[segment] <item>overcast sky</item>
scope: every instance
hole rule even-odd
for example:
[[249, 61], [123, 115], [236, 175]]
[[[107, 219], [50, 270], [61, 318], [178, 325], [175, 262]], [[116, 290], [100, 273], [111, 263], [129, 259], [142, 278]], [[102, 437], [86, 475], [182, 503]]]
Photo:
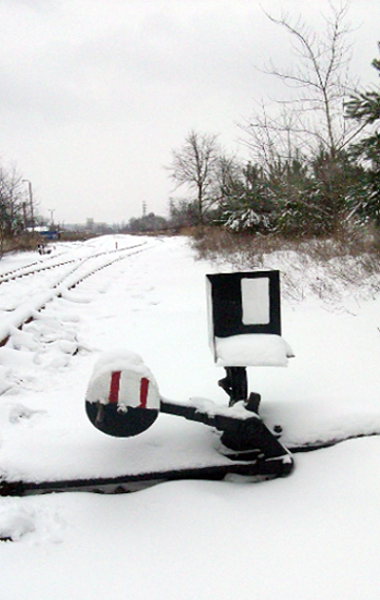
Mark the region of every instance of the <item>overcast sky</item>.
[[[40, 212], [62, 223], [83, 222], [88, 218], [111, 223], [127, 221], [133, 216], [141, 216], [144, 201], [149, 213], [166, 214], [169, 196], [182, 194], [175, 191], [164, 166], [170, 163], [172, 150], [181, 146], [190, 130], [220, 135], [219, 141], [226, 150], [248, 158], [247, 150], [238, 143], [242, 133], [237, 126], [250, 116], [256, 102], [277, 92], [274, 82], [256, 69], [269, 57], [283, 64], [292, 63], [290, 44], [285, 34], [267, 19], [262, 8], [277, 16], [284, 10], [294, 17], [300, 15], [318, 30], [321, 26], [320, 13], [326, 9], [328, 0], [133, 0], [0, 0], [1, 51], [0, 56], [0, 161], [5, 166], [15, 164], [24, 177], [31, 181]], [[377, 54], [377, 42], [380, 38], [380, 0], [351, 0], [348, 19], [356, 28], [350, 37], [353, 47], [352, 67], [363, 83], [376, 82], [376, 74], [369, 64]]]

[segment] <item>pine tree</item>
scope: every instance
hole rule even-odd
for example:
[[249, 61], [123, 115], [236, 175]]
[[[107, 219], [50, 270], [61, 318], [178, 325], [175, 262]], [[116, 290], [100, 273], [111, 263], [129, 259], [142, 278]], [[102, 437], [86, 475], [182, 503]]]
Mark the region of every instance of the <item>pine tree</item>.
[[[363, 185], [361, 189], [361, 194], [354, 201], [353, 212], [368, 220], [369, 219], [373, 220], [377, 226], [380, 226], [380, 133], [379, 129], [380, 121], [380, 88], [360, 92], [353, 96], [346, 106], [347, 116], [360, 122], [363, 124], [363, 128], [367, 126], [373, 126], [373, 130], [371, 134], [361, 139], [361, 141], [350, 148], [352, 155], [362, 160], [364, 165]], [[371, 64], [377, 71], [380, 77], [380, 59], [374, 59]], [[380, 50], [380, 42], [378, 45]]]
[[222, 200], [220, 204], [221, 214], [219, 220], [227, 229], [238, 232], [243, 231], [266, 233], [274, 230], [274, 210], [273, 195], [269, 189], [268, 182], [261, 167], [248, 162], [245, 166], [241, 166], [240, 169], [236, 168], [225, 182], [223, 189]]

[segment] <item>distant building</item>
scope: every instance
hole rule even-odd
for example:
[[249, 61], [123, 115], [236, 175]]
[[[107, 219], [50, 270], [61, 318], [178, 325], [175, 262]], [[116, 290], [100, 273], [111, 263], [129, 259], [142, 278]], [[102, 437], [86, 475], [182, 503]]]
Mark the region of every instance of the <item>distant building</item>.
[[119, 226], [115, 226], [102, 222], [98, 223], [90, 218], [86, 220], [86, 223], [78, 224], [73, 223], [71, 224], [65, 224], [63, 228], [64, 230], [72, 232], [77, 232], [91, 234], [98, 234], [113, 233], [119, 230]]

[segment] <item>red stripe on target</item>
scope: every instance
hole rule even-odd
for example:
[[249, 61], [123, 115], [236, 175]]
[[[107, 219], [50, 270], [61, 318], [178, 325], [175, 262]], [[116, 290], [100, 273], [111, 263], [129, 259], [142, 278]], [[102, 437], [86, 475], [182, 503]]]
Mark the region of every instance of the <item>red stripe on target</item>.
[[149, 381], [148, 379], [143, 377], [140, 381], [140, 407], [142, 408], [146, 408], [149, 386]]
[[109, 397], [108, 399], [109, 403], [117, 403], [118, 401], [120, 385], [121, 371], [115, 371], [117, 372], [112, 372], [111, 377], [111, 381], [110, 388]]

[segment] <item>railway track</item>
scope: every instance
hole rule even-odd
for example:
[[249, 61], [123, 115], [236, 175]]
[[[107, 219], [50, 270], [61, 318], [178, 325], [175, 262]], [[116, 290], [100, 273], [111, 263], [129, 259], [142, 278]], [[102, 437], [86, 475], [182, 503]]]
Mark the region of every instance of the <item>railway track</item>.
[[96, 258], [100, 256], [118, 253], [119, 254], [130, 249], [146, 244], [148, 242], [143, 242], [129, 247], [98, 252], [92, 255], [78, 256], [65, 260], [56, 261], [56, 259], [66, 253], [63, 252], [52, 257], [46, 257], [43, 261], [39, 260], [6, 272], [1, 274], [0, 275], [0, 284], [9, 282], [36, 274], [41, 272], [58, 268], [69, 264], [76, 263], [80, 264], [90, 259]]
[[[27, 301], [20, 301], [19, 305], [9, 310], [5, 310], [0, 327], [0, 346], [4, 346], [8, 341], [12, 333], [16, 329], [21, 330], [24, 325], [34, 320], [36, 314], [45, 308], [48, 303], [79, 285], [90, 277], [119, 261], [125, 260], [131, 256], [149, 249], [154, 245], [145, 241], [127, 247], [99, 252], [85, 256], [74, 257], [64, 261], [41, 265], [33, 263], [6, 273], [0, 276], [0, 283], [10, 283], [28, 276], [35, 276], [47, 271], [65, 267], [71, 263], [75, 266], [62, 274], [54, 281], [48, 282], [48, 289], [41, 290], [41, 286]], [[42, 280], [41, 285], [46, 288], [46, 280]]]

